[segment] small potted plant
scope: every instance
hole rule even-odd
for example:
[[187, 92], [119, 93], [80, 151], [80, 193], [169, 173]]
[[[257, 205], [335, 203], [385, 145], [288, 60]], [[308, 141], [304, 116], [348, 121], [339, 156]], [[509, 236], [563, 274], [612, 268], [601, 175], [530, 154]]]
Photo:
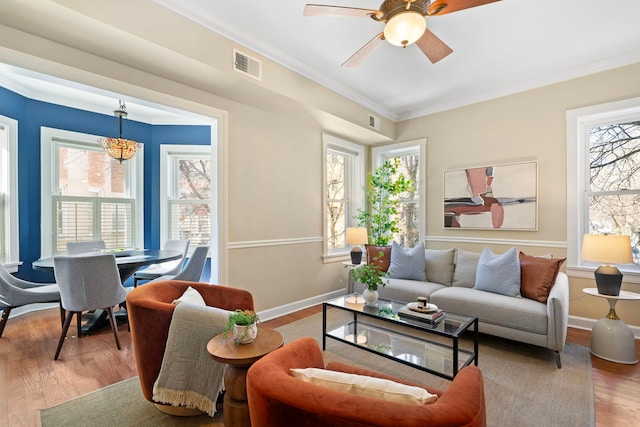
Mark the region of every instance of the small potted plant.
[[241, 344], [247, 344], [253, 341], [257, 335], [258, 331], [257, 324], [258, 320], [258, 316], [255, 312], [248, 310], [242, 310], [238, 309], [230, 314], [228, 320], [227, 324], [223, 333], [224, 338], [227, 338], [230, 332], [232, 331], [233, 337], [235, 342]]
[[372, 304], [376, 302], [378, 298], [378, 287], [380, 286], [384, 287], [387, 283], [383, 278], [388, 274], [381, 270], [379, 266], [375, 261], [384, 254], [380, 252], [379, 256], [374, 258], [374, 262], [362, 265], [352, 269], [351, 272], [352, 278], [356, 281], [364, 284], [366, 288], [363, 293], [363, 297], [367, 303]]

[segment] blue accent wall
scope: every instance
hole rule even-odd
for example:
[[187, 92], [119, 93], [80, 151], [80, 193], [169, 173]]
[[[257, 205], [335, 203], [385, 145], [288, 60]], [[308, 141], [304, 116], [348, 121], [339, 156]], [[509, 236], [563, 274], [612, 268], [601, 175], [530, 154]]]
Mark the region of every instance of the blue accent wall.
[[[76, 132], [99, 135], [114, 135], [117, 131], [114, 125], [114, 117], [31, 99], [0, 86], [0, 114], [18, 120], [18, 187], [20, 260], [24, 263], [20, 266], [17, 276], [27, 280], [45, 282], [54, 280], [51, 273], [33, 270], [31, 266], [32, 262], [40, 258], [41, 232], [40, 185], [41, 179], [40, 130], [42, 126]], [[211, 145], [211, 127], [206, 125], [154, 125], [128, 120], [127, 136], [144, 144], [144, 244], [146, 248], [160, 248], [160, 144]]]

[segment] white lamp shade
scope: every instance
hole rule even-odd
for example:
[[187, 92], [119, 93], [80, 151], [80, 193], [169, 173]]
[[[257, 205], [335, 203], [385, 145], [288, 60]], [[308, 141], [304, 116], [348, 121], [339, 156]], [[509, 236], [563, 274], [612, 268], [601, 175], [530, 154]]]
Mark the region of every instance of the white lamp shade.
[[366, 244], [368, 241], [367, 232], [367, 228], [361, 228], [349, 227], [346, 231], [346, 243], [350, 245], [357, 245]]
[[384, 29], [384, 38], [392, 44], [399, 46], [407, 46], [417, 41], [424, 34], [426, 27], [426, 21], [423, 15], [415, 11], [404, 11], [392, 16], [387, 22]]
[[607, 235], [585, 234], [583, 240], [581, 258], [586, 261], [599, 262], [607, 264], [625, 264], [633, 262], [630, 237], [627, 235]]

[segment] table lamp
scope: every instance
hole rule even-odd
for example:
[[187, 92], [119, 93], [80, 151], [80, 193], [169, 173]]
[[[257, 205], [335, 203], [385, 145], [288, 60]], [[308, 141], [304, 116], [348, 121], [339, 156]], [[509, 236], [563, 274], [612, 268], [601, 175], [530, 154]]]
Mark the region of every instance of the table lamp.
[[359, 245], [366, 244], [368, 241], [367, 232], [367, 228], [361, 228], [349, 227], [346, 231], [346, 243], [349, 245], [354, 245], [350, 253], [351, 257], [352, 264], [357, 265], [361, 264], [362, 254], [362, 249]]
[[633, 262], [631, 248], [630, 236], [626, 235], [607, 235], [585, 234], [583, 240], [581, 258], [586, 261], [599, 262], [606, 263], [595, 270], [595, 280], [599, 294], [614, 296], [619, 296], [623, 275], [616, 267], [610, 264], [625, 264]]

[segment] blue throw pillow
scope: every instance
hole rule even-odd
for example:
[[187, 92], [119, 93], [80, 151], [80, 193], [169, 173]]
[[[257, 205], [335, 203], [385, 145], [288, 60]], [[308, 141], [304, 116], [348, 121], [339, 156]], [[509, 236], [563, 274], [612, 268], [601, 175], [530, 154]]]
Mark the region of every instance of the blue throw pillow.
[[484, 249], [479, 259], [476, 274], [474, 289], [510, 296], [520, 297], [520, 267], [517, 248], [513, 247], [503, 254], [499, 255], [494, 254], [488, 247]]
[[388, 271], [388, 277], [400, 279], [419, 280], [426, 281], [425, 262], [425, 249], [422, 243], [412, 248], [408, 249], [404, 248], [394, 241], [392, 244], [390, 263]]

